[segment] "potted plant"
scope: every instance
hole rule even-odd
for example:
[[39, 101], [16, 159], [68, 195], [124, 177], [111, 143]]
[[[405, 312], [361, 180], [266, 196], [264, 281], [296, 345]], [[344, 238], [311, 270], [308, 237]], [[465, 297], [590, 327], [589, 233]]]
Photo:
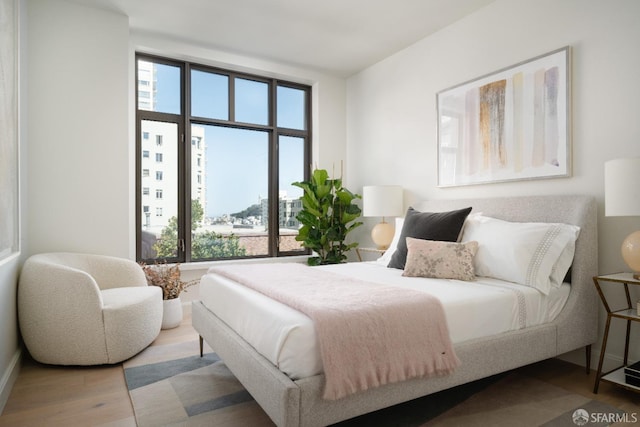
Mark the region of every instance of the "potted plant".
[[149, 265], [141, 263], [141, 266], [144, 272], [149, 285], [161, 287], [163, 294], [163, 312], [162, 329], [168, 329], [177, 327], [182, 320], [183, 316], [180, 294], [189, 287], [199, 283], [198, 279], [186, 282], [182, 281], [179, 264], [175, 264], [171, 265], [166, 263], [161, 264]]
[[307, 261], [309, 265], [335, 264], [345, 262], [347, 258], [346, 253], [351, 249], [357, 247], [358, 243], [344, 244], [347, 234], [363, 223], [355, 220], [360, 217], [361, 211], [360, 207], [353, 202], [362, 196], [355, 194], [342, 186], [342, 179], [330, 179], [327, 171], [323, 169], [314, 169], [310, 181], [294, 182], [292, 185], [302, 188], [304, 193], [301, 197], [302, 209], [296, 217], [302, 225], [296, 238], [305, 247], [314, 251], [317, 256], [310, 257]]

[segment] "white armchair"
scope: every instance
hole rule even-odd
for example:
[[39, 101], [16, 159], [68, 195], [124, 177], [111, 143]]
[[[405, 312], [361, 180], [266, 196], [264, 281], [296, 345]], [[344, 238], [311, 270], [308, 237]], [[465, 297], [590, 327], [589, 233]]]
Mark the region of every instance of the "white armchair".
[[113, 364], [129, 358], [146, 348], [159, 334], [163, 315], [162, 291], [159, 287], [148, 285], [141, 267], [131, 260], [106, 256], [70, 253], [49, 253], [31, 256], [25, 263], [20, 276], [18, 291], [18, 311], [20, 330], [27, 348], [34, 359], [45, 364], [77, 365]]

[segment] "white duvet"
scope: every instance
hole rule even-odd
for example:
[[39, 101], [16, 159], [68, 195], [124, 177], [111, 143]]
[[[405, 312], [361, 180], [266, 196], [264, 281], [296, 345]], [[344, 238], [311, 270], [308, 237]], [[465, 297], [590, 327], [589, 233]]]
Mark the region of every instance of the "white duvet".
[[[437, 297], [443, 304], [452, 342], [457, 343], [541, 324], [552, 321], [562, 309], [569, 295], [570, 285], [564, 284], [546, 296], [534, 288], [490, 278], [478, 277], [476, 281], [470, 282], [454, 280], [402, 277], [402, 270], [388, 268], [373, 262], [362, 262], [316, 267], [362, 280], [408, 288], [427, 292]], [[292, 379], [306, 378], [323, 372], [313, 323], [309, 317], [281, 303], [214, 273], [203, 275], [200, 285], [200, 296], [203, 304], [241, 336], [261, 354]]]

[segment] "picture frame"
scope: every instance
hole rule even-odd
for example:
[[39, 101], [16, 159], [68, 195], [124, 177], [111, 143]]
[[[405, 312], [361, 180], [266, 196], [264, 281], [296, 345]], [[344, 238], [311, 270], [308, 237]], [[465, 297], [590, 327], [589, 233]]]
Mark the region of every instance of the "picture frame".
[[566, 46], [475, 79], [438, 92], [436, 96], [438, 125], [438, 187], [447, 187], [521, 180], [567, 177], [571, 175], [570, 112], [570, 46]]
[[0, 0], [0, 262], [19, 252], [20, 233], [19, 214], [19, 154], [18, 83], [19, 79], [18, 66], [18, 4], [16, 0]]

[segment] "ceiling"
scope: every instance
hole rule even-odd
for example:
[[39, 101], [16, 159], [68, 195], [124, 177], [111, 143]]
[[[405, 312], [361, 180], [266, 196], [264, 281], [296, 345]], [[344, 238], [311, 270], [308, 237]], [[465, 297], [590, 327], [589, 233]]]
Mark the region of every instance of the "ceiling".
[[495, 0], [179, 0], [73, 0], [79, 3], [118, 12], [128, 16], [131, 29], [135, 31], [160, 34], [205, 47], [323, 71], [345, 77], [353, 74], [371, 65], [483, 7]]

